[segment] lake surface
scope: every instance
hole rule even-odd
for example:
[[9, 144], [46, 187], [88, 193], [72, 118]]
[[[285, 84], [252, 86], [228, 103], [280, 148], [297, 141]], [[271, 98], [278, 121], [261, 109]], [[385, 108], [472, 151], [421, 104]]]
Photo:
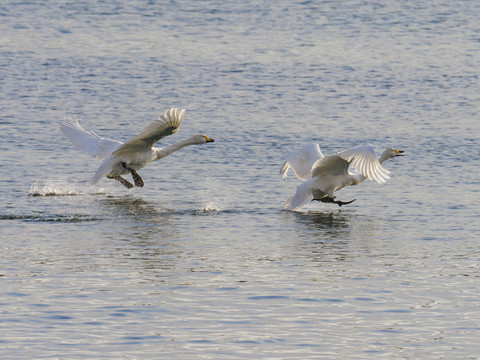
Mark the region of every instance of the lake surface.
[[[45, 3], [5, 1], [0, 6], [0, 252], [0, 350], [2, 359], [475, 359], [480, 355], [480, 250], [479, 170], [480, 166], [480, 51], [480, 5], [473, 1], [272, 1], [118, 1], [112, 3], [51, 1]], [[189, 147], [141, 170], [146, 187], [129, 190], [107, 178], [92, 188], [86, 184], [101, 162], [76, 150], [60, 132], [57, 124], [65, 115], [76, 115], [83, 126], [105, 137], [126, 142], [170, 106], [188, 109], [178, 133], [159, 142], [162, 147], [201, 132], [215, 139], [213, 144]], [[278, 174], [286, 154], [309, 142], [318, 142], [326, 155], [364, 144], [403, 149], [406, 156], [384, 163], [392, 177], [385, 185], [368, 181], [337, 193], [339, 200], [358, 200], [341, 208], [333, 204], [311, 203], [298, 212], [282, 211], [283, 201], [294, 193], [300, 181], [291, 174], [285, 181]]]

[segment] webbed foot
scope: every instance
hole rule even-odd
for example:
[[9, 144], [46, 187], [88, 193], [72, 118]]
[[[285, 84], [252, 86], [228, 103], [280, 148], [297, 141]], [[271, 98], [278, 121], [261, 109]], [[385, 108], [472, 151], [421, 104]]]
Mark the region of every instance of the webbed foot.
[[135, 186], [139, 187], [143, 187], [144, 186], [144, 182], [142, 178], [137, 172], [137, 171], [132, 168], [128, 167], [126, 163], [122, 161], [121, 165], [127, 170], [131, 172], [134, 182]]
[[355, 201], [357, 199], [353, 199], [353, 200], [345, 202], [341, 201], [335, 201], [333, 202], [337, 204], [341, 207], [342, 205], [346, 205], [351, 203]]
[[132, 184], [127, 180], [121, 176], [118, 175], [110, 176], [107, 175], [107, 178], [112, 179], [114, 179], [118, 181], [127, 188], [130, 189], [134, 187], [134, 185]]
[[311, 201], [320, 201], [324, 203], [334, 203], [338, 205], [339, 205], [340, 208], [341, 206], [349, 204], [355, 201], [356, 199], [351, 200], [346, 202], [338, 200], [335, 200], [335, 197], [324, 197], [320, 199], [314, 199]]

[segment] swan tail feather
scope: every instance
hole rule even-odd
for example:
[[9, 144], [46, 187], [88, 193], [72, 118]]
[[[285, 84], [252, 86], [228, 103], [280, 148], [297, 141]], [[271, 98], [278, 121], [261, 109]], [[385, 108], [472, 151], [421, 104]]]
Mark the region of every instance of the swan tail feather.
[[285, 201], [283, 208], [286, 210], [294, 210], [292, 211], [298, 210], [309, 202], [313, 199], [313, 195], [310, 186], [309, 181], [307, 181], [298, 186], [296, 193]]
[[98, 169], [95, 174], [88, 182], [89, 185], [94, 185], [96, 184], [105, 176], [111, 171], [115, 163], [115, 159], [112, 155], [104, 160]]

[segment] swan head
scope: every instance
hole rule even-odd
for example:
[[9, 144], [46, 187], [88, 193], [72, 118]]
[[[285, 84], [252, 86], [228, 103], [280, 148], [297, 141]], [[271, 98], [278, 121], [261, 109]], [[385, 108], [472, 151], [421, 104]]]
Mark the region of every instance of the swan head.
[[405, 156], [403, 155], [404, 151], [403, 150], [399, 150], [397, 149], [391, 148], [395, 154], [394, 153], [394, 157], [401, 156]]
[[404, 151], [395, 149], [396, 148], [388, 148], [382, 153], [381, 157], [384, 161], [390, 159], [394, 158], [398, 156], [403, 156]]
[[214, 142], [214, 140], [205, 135], [201, 134], [196, 134], [198, 135], [194, 135], [191, 139], [192, 139], [192, 143], [197, 144], [202, 144], [210, 142]]

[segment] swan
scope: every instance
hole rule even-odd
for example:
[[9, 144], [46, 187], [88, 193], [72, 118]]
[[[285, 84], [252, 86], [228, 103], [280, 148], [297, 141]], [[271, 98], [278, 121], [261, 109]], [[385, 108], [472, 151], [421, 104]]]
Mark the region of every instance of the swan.
[[[145, 127], [142, 132], [132, 139], [124, 143], [118, 141], [100, 137], [95, 132], [86, 130], [81, 127], [76, 116], [63, 119], [60, 123], [60, 130], [73, 144], [78, 149], [90, 155], [104, 160], [93, 177], [89, 180], [89, 184], [93, 185], [97, 183], [105, 176], [109, 179], [115, 179], [129, 189], [135, 186], [144, 187], [144, 181], [137, 171], [153, 161], [161, 159], [186, 146], [202, 144], [215, 141], [207, 136], [201, 134], [195, 135], [184, 141], [162, 148], [152, 147], [156, 142], [165, 137], [176, 133], [185, 114], [185, 109], [179, 113], [177, 107], [168, 110], [156, 120]], [[127, 174], [132, 174], [134, 185], [121, 176]]]
[[[290, 168], [294, 171], [295, 175], [304, 182], [298, 186], [296, 193], [285, 201], [284, 210], [298, 210], [310, 201], [314, 200], [326, 203], [334, 203], [340, 206], [348, 204], [356, 200], [344, 202], [335, 200], [334, 193], [346, 186], [356, 185], [367, 179], [383, 183], [389, 178], [389, 172], [382, 165], [385, 161], [398, 156], [403, 156], [404, 151], [391, 148], [387, 148], [378, 159], [375, 152], [375, 147], [371, 145], [359, 146], [325, 157], [322, 153], [318, 144], [312, 142], [286, 156], [286, 160], [280, 170], [280, 174], [284, 180]], [[357, 172], [350, 172], [350, 168]]]

